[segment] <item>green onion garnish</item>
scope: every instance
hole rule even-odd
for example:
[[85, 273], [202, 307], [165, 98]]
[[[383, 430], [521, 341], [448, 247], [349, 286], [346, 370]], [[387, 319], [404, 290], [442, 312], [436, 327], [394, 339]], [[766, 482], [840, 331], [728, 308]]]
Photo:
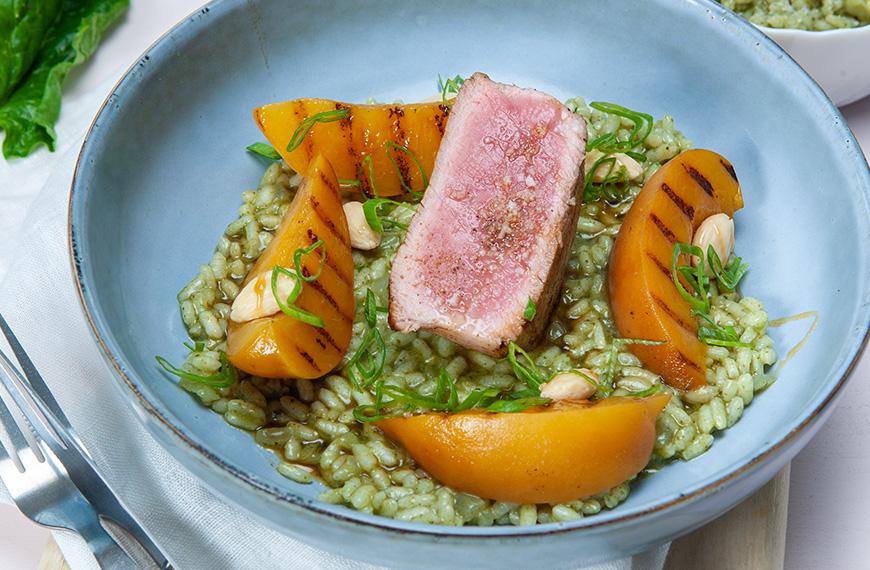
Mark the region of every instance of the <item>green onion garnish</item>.
[[534, 319], [537, 312], [537, 308], [536, 304], [531, 297], [528, 297], [527, 303], [523, 313], [523, 315], [526, 321], [531, 321]]
[[[423, 192], [428, 187], [429, 179], [421, 163], [415, 154], [406, 147], [398, 144], [388, 139], [385, 143], [385, 151], [388, 158], [393, 166], [396, 173], [399, 178], [402, 188], [416, 198], [421, 198]], [[411, 158], [419, 170], [421, 175], [422, 187], [420, 191], [413, 190], [410, 185], [405, 179], [391, 151], [393, 149], [401, 151]]]
[[[359, 167], [358, 174], [360, 185], [359, 185], [364, 195], [368, 195], [372, 197], [378, 197], [378, 194], [374, 180], [373, 159], [371, 155], [367, 155], [362, 160]], [[368, 172], [368, 188], [372, 194], [368, 194], [365, 187], [362, 183], [364, 179], [364, 172], [367, 168]]]
[[356, 179], [337, 179], [338, 183], [342, 186], [344, 186], [359, 187], [361, 183], [360, 180]]
[[[625, 192], [619, 190], [619, 186], [630, 182], [625, 167], [621, 165], [617, 168], [618, 160], [611, 154], [606, 154], [597, 160], [585, 175], [584, 182], [583, 200], [587, 203], [598, 200], [602, 196], [609, 202], [615, 204], [625, 199]], [[607, 172], [603, 180], [599, 183], [593, 183], [593, 176], [601, 166], [607, 166]]]
[[[223, 350], [219, 354], [221, 365], [219, 372], [207, 376], [195, 374], [176, 367], [160, 356], [155, 357], [158, 364], [168, 373], [183, 379], [217, 388], [224, 388], [232, 385], [237, 379], [237, 373], [235, 367], [230, 363], [226, 354]], [[197, 343], [198, 348], [201, 343]]]
[[743, 262], [742, 258], [736, 257], [725, 267], [712, 245], [708, 245], [707, 254], [708, 262], [717, 281], [724, 289], [730, 292], [735, 290], [739, 282], [748, 271], [749, 265]]
[[386, 346], [380, 333], [377, 328], [372, 328], [367, 331], [354, 355], [348, 362], [346, 366], [347, 375], [357, 389], [365, 388], [372, 385], [382, 374], [386, 359]]
[[[321, 276], [326, 260], [326, 253], [324, 241], [320, 239], [309, 246], [304, 248], [299, 248], [294, 251], [294, 269], [298, 278], [305, 282], [312, 282], [316, 280]], [[312, 275], [308, 276], [304, 275], [301, 259], [303, 255], [308, 255], [318, 248], [323, 248], [320, 259], [318, 271]]]
[[355, 419], [361, 423], [366, 423], [378, 421], [390, 417], [381, 412], [385, 404], [393, 404], [393, 400], [386, 402], [384, 400], [384, 380], [380, 379], [375, 384], [375, 404], [370, 404], [360, 405], [354, 408], [352, 412]]
[[509, 342], [507, 358], [513, 368], [514, 373], [518, 379], [523, 380], [530, 389], [535, 390], [540, 394], [540, 387], [546, 380], [531, 358], [526, 351], [513, 342]]
[[[384, 407], [398, 407], [398, 413], [420, 411], [428, 411], [456, 413], [478, 408], [491, 412], [505, 412], [510, 413], [519, 412], [531, 407], [548, 403], [549, 399], [529, 394], [530, 389], [506, 394], [495, 388], [475, 389], [460, 401], [455, 382], [443, 367], [438, 376], [434, 393], [430, 395], [424, 395], [410, 388], [386, 384], [383, 378], [375, 382], [375, 404], [356, 406], [353, 413], [356, 420], [364, 423], [381, 420], [393, 415], [384, 412]], [[385, 396], [389, 396], [390, 400], [385, 400]]]
[[618, 140], [615, 132], [606, 133], [595, 138], [587, 143], [587, 151], [597, 149], [606, 154], [622, 152], [641, 162], [646, 161], [646, 154], [632, 150], [643, 144], [651, 132], [654, 122], [653, 117], [647, 114], [635, 111], [613, 103], [603, 102], [591, 102], [590, 107], [606, 113], [629, 119], [634, 126], [627, 140], [622, 141]]
[[376, 298], [374, 293], [371, 289], [367, 289], [363, 309], [363, 313], [368, 326], [372, 328], [376, 327], [377, 323], [377, 316], [378, 308]]
[[302, 143], [304, 139], [316, 123], [326, 123], [338, 121], [346, 117], [350, 114], [350, 110], [346, 108], [320, 112], [306, 119], [299, 124], [290, 139], [286, 148], [286, 152], [291, 152], [297, 149]]
[[267, 159], [275, 161], [281, 159], [280, 155], [271, 145], [260, 142], [256, 142], [246, 147], [246, 150], [261, 156]]
[[401, 229], [408, 229], [405, 225], [388, 218], [381, 219], [381, 210], [387, 206], [404, 207], [413, 211], [415, 210], [414, 206], [405, 202], [401, 202], [386, 198], [370, 198], [363, 203], [363, 210], [365, 218], [370, 227], [378, 234], [383, 234], [385, 230], [384, 224], [386, 224], [397, 227]]
[[[677, 243], [674, 247], [672, 259], [671, 275], [678, 292], [689, 304], [693, 310], [705, 313], [710, 311], [709, 288], [708, 290], [709, 280], [704, 271], [704, 252], [697, 246], [684, 243]], [[698, 265], [694, 267], [690, 265], [683, 265], [679, 263], [681, 254], [695, 256], [698, 260]], [[691, 293], [684, 287], [680, 276], [684, 279], [691, 289]]]
[[628, 395], [632, 397], [646, 397], [657, 393], [661, 391], [661, 386], [657, 384], [651, 386], [645, 390], [634, 392], [630, 392]]
[[450, 93], [457, 94], [465, 80], [458, 74], [454, 77], [443, 80], [439, 73], [438, 78], [438, 89], [441, 94], [442, 102], [446, 103], [448, 100], [447, 95]]
[[205, 347], [205, 343], [202, 341], [198, 341], [193, 345], [189, 344], [191, 343], [185, 342], [182, 344], [191, 352], [199, 352], [203, 351]]
[[693, 311], [694, 314], [708, 323], [699, 327], [698, 334], [698, 338], [705, 344], [726, 347], [743, 347], [748, 348], [752, 346], [749, 343], [741, 342], [734, 326], [723, 326], [716, 323], [709, 315], [697, 311]]
[[[295, 319], [316, 327], [323, 328], [325, 324], [321, 318], [294, 305], [302, 290], [302, 281], [297, 278], [297, 272], [281, 266], [275, 266], [272, 271], [271, 280], [271, 290], [276, 302], [283, 313]], [[278, 292], [278, 281], [280, 273], [293, 280], [294, 285], [292, 290], [286, 300], [281, 299]]]

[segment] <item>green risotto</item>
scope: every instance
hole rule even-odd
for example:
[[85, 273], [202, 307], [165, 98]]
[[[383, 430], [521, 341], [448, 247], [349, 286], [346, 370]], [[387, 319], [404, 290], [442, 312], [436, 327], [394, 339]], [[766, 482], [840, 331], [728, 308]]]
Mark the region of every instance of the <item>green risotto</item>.
[[870, 0], [720, 0], [721, 5], [736, 12], [754, 24], [776, 28], [790, 28], [817, 31], [857, 27], [870, 24]]
[[[629, 480], [598, 496], [557, 505], [511, 504], [488, 500], [445, 487], [416, 465], [409, 455], [371, 424], [355, 420], [354, 408], [374, 403], [372, 390], [356, 388], [347, 374], [347, 364], [370, 326], [362, 312], [368, 290], [380, 307], [387, 304], [390, 266], [413, 210], [399, 207], [386, 215], [392, 220], [378, 249], [354, 252], [356, 309], [351, 348], [335, 371], [322, 379], [286, 381], [253, 377], [242, 374], [229, 387], [212, 387], [182, 376], [179, 385], [234, 426], [252, 433], [257, 443], [276, 451], [278, 472], [295, 482], [323, 484], [322, 500], [398, 520], [450, 525], [523, 525], [574, 520], [616, 506], [630, 494]], [[764, 371], [778, 359], [767, 332], [768, 317], [761, 302], [738, 293], [720, 294], [714, 288], [710, 317], [722, 326], [733, 326], [740, 342], [732, 348], [709, 346], [706, 386], [693, 392], [682, 392], [665, 385], [659, 376], [645, 369], [626, 344], [614, 343], [616, 332], [611, 316], [606, 283], [609, 256], [622, 221], [644, 181], [628, 185], [618, 201], [599, 200], [583, 204], [559, 302], [540, 345], [528, 353], [544, 375], [584, 367], [610, 380], [606, 390], [599, 389], [595, 399], [660, 391], [673, 396], [657, 422], [657, 439], [648, 473], [673, 460], [689, 460], [709, 450], [718, 432], [735, 424], [756, 395], [774, 380]], [[220, 374], [231, 305], [252, 265], [269, 242], [302, 179], [282, 162], [271, 163], [256, 190], [244, 191], [238, 218], [229, 224], [210, 260], [178, 295], [182, 318], [194, 342], [182, 370], [204, 376]], [[380, 311], [376, 325], [386, 345], [384, 382], [425, 395], [433, 394], [442, 368], [454, 379], [460, 398], [477, 389], [521, 390], [527, 386], [517, 378], [509, 362], [471, 351], [429, 332], [401, 333], [389, 329], [386, 313]], [[691, 146], [667, 116], [655, 123], [639, 149], [645, 155], [643, 180], [647, 180], [663, 163]], [[633, 126], [630, 120], [590, 107], [580, 98], [568, 101], [568, 107], [587, 119], [590, 140], [608, 132], [626, 141]]]

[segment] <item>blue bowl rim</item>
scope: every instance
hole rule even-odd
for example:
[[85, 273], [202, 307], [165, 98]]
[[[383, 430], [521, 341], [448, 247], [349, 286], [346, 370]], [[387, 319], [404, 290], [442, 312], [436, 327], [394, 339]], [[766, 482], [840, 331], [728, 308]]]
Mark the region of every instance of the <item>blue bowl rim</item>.
[[[117, 350], [106, 342], [94, 310], [95, 301], [85, 283], [79, 242], [76, 237], [75, 211], [84, 207], [84, 196], [87, 190], [81, 183], [80, 172], [84, 170], [91, 147], [90, 141], [117, 93], [133, 84], [132, 71], [144, 61], [149, 60], [149, 53], [170, 37], [197, 24], [197, 15], [205, 15], [213, 8], [242, 0], [210, 0], [206, 5], [193, 11], [150, 45], [124, 73], [102, 104], [89, 128], [76, 161], [70, 189], [68, 212], [68, 249], [74, 282], [83, 313], [103, 358], [135, 396], [144, 411], [158, 421], [159, 425], [214, 468], [258, 492], [289, 505], [335, 521], [405, 535], [432, 536], [455, 539], [483, 539], [518, 538], [558, 534], [612, 526], [666, 511], [702, 498], [724, 487], [778, 452], [818, 420], [839, 395], [853, 371], [870, 338], [870, 304], [862, 307], [867, 323], [862, 333], [859, 328], [852, 334], [847, 345], [852, 356], [838, 368], [840, 376], [831, 387], [827, 395], [778, 441], [768, 443], [757, 455], [731, 471], [695, 490], [638, 511], [602, 520], [587, 517], [568, 523], [551, 523], [529, 527], [490, 527], [491, 532], [473, 535], [463, 531], [466, 527], [413, 523], [398, 528], [394, 519], [376, 516], [374, 521], [357, 518], [353, 510], [349, 516], [321, 508], [318, 503], [306, 500], [261, 481], [234, 467], [196, 443], [173, 422], [173, 414], [160, 412], [158, 404], [148, 400], [124, 368]], [[832, 117], [845, 140], [862, 157], [861, 148], [843, 117], [818, 84], [777, 44], [760, 29], [713, 0], [684, 0], [688, 4], [696, 4], [725, 21], [744, 29], [749, 37], [784, 61], [784, 65], [794, 65], [799, 78]], [[864, 188], [870, 190], [870, 168], [864, 171]], [[870, 285], [864, 296], [870, 299]]]

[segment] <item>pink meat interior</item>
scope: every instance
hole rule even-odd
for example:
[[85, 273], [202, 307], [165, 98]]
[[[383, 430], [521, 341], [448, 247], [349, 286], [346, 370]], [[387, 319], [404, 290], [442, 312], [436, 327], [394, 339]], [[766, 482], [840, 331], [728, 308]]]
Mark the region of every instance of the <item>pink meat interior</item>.
[[554, 98], [536, 91], [495, 83], [480, 74], [467, 80], [453, 110], [421, 209], [414, 219], [394, 265], [399, 280], [396, 321], [410, 319], [417, 324], [410, 329], [450, 326], [475, 337], [514, 337], [523, 326], [522, 313], [530, 297], [535, 300], [543, 288], [561, 240], [562, 224], [575, 198], [574, 191], [585, 138], [585, 124]]

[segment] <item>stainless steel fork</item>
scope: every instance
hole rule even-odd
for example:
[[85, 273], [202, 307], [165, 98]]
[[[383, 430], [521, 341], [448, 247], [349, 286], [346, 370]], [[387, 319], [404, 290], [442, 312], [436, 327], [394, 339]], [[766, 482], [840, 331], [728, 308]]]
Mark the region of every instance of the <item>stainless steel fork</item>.
[[[31, 433], [33, 445], [28, 442], [6, 405], [0, 399], [0, 420], [12, 443], [8, 453], [0, 445], [0, 476], [21, 511], [35, 522], [51, 527], [76, 531], [86, 540], [102, 568], [136, 568], [136, 562], [105, 529], [99, 519], [112, 521], [138, 543], [156, 567], [169, 570], [172, 565], [147, 533], [123, 505], [96, 469], [92, 459], [28, 356], [1, 314], [0, 326], [22, 370], [0, 349], [0, 381], [24, 417], [24, 431]], [[22, 471], [13, 456], [18, 458]]]
[[[102, 526], [94, 509], [72, 482], [63, 466], [48, 446], [38, 438], [35, 444], [42, 458], [31, 446], [19, 429], [6, 405], [0, 399], [0, 421], [11, 442], [11, 449], [7, 451], [0, 444], [0, 477], [21, 512], [37, 523], [52, 528], [73, 530], [84, 538], [102, 568], [136, 568], [135, 563], [118, 545]], [[22, 468], [20, 470], [13, 457], [18, 459]]]

